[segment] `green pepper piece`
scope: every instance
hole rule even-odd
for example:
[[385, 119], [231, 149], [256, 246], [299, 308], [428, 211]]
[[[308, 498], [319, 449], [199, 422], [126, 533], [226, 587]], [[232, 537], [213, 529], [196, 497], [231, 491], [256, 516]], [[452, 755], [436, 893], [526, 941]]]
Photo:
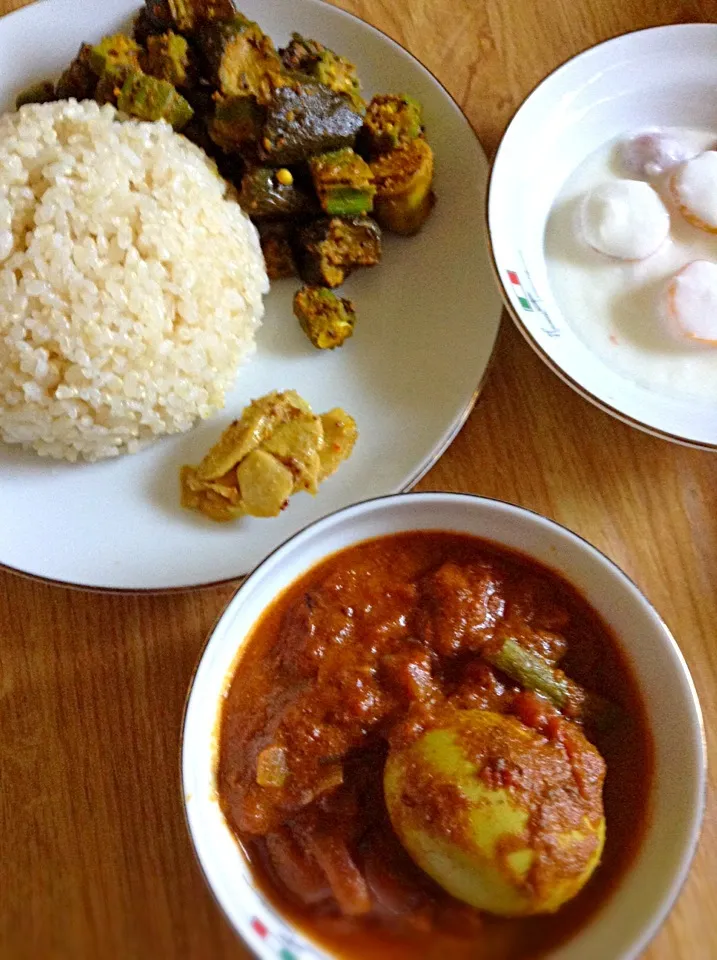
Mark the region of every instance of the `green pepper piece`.
[[612, 722], [619, 712], [617, 707], [598, 695], [587, 691], [540, 655], [526, 648], [513, 638], [507, 636], [497, 648], [488, 647], [483, 653], [485, 659], [527, 690], [544, 694], [554, 705], [573, 719], [589, 721], [602, 728]]

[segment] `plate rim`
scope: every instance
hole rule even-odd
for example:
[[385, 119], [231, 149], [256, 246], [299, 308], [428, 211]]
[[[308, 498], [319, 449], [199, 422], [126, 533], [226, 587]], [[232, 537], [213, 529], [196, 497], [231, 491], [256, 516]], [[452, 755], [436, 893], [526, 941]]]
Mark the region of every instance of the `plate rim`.
[[[234, 585], [238, 586], [251, 574], [251, 570], [228, 577], [188, 584], [152, 587], [119, 587], [82, 583], [32, 572], [0, 561], [0, 570], [37, 583], [90, 593], [133, 596], [179, 594]], [[502, 308], [496, 323], [487, 363], [465, 407], [455, 420], [449, 433], [419, 466], [405, 484], [381, 496], [392, 496], [407, 493], [430, 471], [446, 452], [463, 428], [474, 409], [482, 392], [495, 360], [498, 338], [503, 321]], [[486, 162], [485, 211], [488, 202], [493, 165], [474, 127], [463, 108], [432, 70], [412, 52], [388, 34], [357, 14], [322, 0], [302, 0], [302, 2], [317, 6], [331, 6], [339, 15], [356, 21], [404, 53], [428, 74], [446, 97], [451, 101], [466, 124]], [[0, 22], [13, 17], [25, 15], [30, 8], [40, 4], [51, 4], [54, 0], [35, 0], [0, 17]], [[496, 274], [487, 218], [482, 216], [488, 264], [492, 273]], [[502, 288], [498, 282], [497, 290], [504, 304]]]
[[553, 374], [590, 404], [618, 421], [643, 433], [687, 448], [713, 452], [717, 450], [717, 442], [701, 441], [646, 424], [596, 396], [576, 380], [551, 357], [526, 325], [511, 300], [497, 260], [492, 235], [490, 214], [495, 174], [505, 141], [519, 114], [537, 91], [572, 62], [580, 58], [589, 56], [598, 49], [629, 37], [651, 33], [693, 30], [695, 28], [711, 28], [717, 32], [717, 23], [691, 21], [686, 23], [664, 24], [625, 32], [595, 43], [563, 60], [532, 87], [521, 100], [512, 115], [501, 137], [490, 167], [485, 203], [485, 214], [490, 264], [504, 308], [520, 334]]

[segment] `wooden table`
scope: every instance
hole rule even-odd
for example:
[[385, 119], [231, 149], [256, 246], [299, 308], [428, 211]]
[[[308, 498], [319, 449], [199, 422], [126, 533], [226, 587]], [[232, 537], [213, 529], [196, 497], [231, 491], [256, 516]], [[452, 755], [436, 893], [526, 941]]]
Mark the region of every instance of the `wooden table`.
[[[178, 785], [179, 726], [188, 680], [207, 633], [233, 588], [158, 597], [109, 596], [59, 589], [0, 571], [0, 958], [56, 959], [247, 958], [213, 901], [196, 866], [184, 823]], [[468, 491], [509, 500], [551, 516], [587, 538], [621, 565], [662, 612], [687, 657], [700, 694], [708, 728], [717, 720], [717, 509], [717, 456], [685, 449], [631, 430], [589, 405], [553, 376], [505, 321], [492, 372], [476, 410], [449, 451], [422, 482], [419, 488]], [[558, 63], [598, 41], [643, 26], [706, 19], [717, 10], [709, 0], [377, 0], [342, 0], [342, 5], [384, 30], [418, 56], [452, 92], [492, 155], [512, 114], [530, 89]], [[648, 960], [714, 960], [717, 956], [714, 889], [717, 882], [717, 798], [713, 773], [703, 837], [690, 877], [669, 921], [645, 955]], [[0, 0], [0, 14], [20, 6], [24, 0]]]

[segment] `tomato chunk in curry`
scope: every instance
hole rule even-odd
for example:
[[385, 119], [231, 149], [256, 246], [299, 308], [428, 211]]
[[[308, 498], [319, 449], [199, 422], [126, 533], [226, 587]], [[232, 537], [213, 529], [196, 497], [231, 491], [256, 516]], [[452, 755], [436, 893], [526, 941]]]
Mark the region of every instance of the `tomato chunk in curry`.
[[[645, 822], [653, 753], [637, 689], [615, 637], [581, 595], [555, 573], [523, 556], [474, 537], [446, 532], [421, 531], [366, 541], [326, 559], [280, 595], [252, 631], [233, 673], [220, 722], [217, 777], [221, 808], [251, 863], [258, 885], [282, 913], [316, 941], [342, 958], [490, 960], [521, 960], [540, 956], [573, 935], [609, 895], [637, 850]], [[511, 716], [570, 754], [570, 730], [594, 744], [605, 763], [582, 774], [595, 794], [602, 787], [607, 837], [600, 865], [581, 893], [552, 915], [509, 919], [492, 916], [454, 899], [416, 866], [394, 833], [384, 800], [383, 775], [388, 752], [406, 747], [427, 732], [473, 710]], [[519, 656], [547, 671], [551, 683], [529, 690], [501, 657], [507, 637]], [[600, 723], [590, 704], [614, 707], [609, 723]], [[431, 806], [450, 819], [451, 808], [436, 795]]]

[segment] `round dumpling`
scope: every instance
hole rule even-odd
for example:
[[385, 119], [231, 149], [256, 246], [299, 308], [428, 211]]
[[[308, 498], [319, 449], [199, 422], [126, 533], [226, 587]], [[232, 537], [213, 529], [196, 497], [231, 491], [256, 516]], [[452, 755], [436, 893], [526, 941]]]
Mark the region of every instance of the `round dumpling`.
[[697, 260], [689, 263], [674, 275], [668, 285], [666, 306], [668, 318], [676, 334], [684, 339], [717, 345], [717, 264], [703, 260]]
[[696, 152], [676, 138], [656, 130], [640, 133], [621, 141], [617, 149], [619, 160], [623, 169], [632, 176], [648, 179], [660, 176], [691, 158]]
[[580, 207], [580, 226], [584, 240], [599, 253], [621, 260], [641, 260], [653, 254], [662, 244], [668, 235], [670, 227], [669, 213], [655, 190], [645, 182], [630, 180], [608, 181], [585, 194]]
[[717, 233], [717, 151], [705, 151], [689, 161], [673, 174], [670, 183], [670, 190], [675, 203], [687, 221], [698, 228], [711, 233]]

